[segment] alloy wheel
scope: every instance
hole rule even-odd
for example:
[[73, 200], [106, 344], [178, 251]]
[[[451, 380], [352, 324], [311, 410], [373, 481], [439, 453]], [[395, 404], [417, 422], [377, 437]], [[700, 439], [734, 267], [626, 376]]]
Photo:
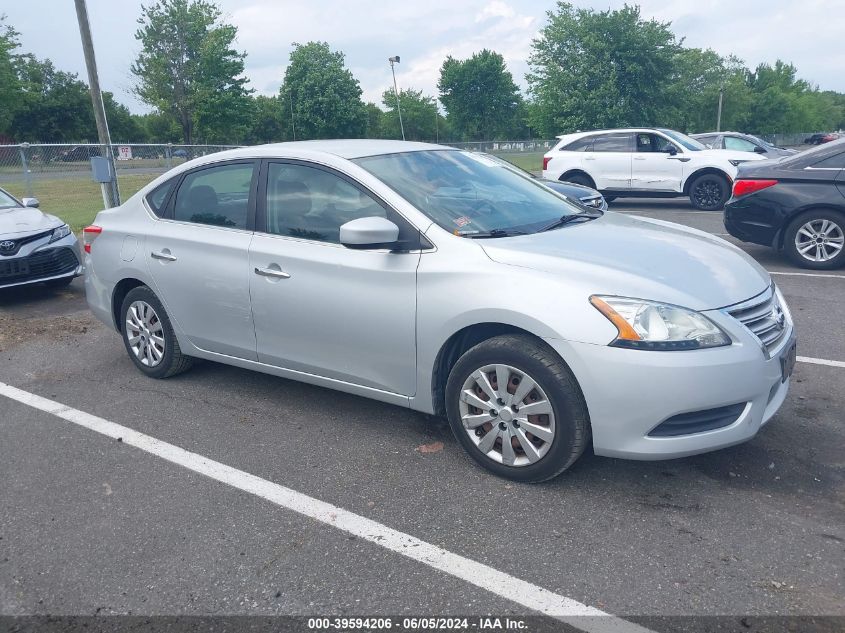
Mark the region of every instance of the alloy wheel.
[[468, 436], [478, 449], [490, 459], [508, 466], [520, 467], [538, 462], [548, 453], [555, 436], [555, 418], [551, 402], [542, 387], [526, 373], [508, 365], [495, 364], [482, 367], [473, 372], [464, 382], [460, 395], [459, 410], [463, 427]]
[[164, 357], [166, 345], [161, 321], [152, 306], [144, 301], [137, 300], [131, 304], [126, 315], [126, 333], [128, 345], [140, 363], [148, 367], [155, 367], [161, 363]]
[[712, 180], [706, 180], [697, 184], [693, 192], [694, 201], [699, 208], [713, 209], [717, 208], [722, 200], [722, 189], [719, 183]]
[[827, 262], [839, 255], [845, 245], [845, 232], [839, 224], [827, 219], [815, 219], [807, 222], [800, 227], [795, 235], [795, 247], [798, 253], [805, 259], [811, 262]]

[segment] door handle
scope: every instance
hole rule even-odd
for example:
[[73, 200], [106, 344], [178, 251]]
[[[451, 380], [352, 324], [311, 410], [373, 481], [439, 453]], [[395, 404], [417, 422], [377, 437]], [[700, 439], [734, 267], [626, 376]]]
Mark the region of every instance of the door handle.
[[643, 161], [647, 159], [643, 156], [635, 156], [634, 159], [635, 160]]
[[291, 275], [279, 269], [269, 268], [265, 268], [255, 267], [254, 272], [258, 275], [262, 276], [275, 278], [280, 279], [287, 279], [291, 277]]
[[177, 260], [177, 257], [173, 255], [168, 252], [160, 251], [162, 252], [151, 252], [150, 256], [155, 259], [173, 262]]

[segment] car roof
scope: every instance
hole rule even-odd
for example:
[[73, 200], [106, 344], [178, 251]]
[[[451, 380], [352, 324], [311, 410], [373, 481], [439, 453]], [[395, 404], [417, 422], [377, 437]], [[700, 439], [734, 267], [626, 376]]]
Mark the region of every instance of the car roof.
[[568, 138], [574, 139], [594, 134], [615, 133], [625, 133], [648, 132], [653, 132], [662, 131], [661, 129], [652, 127], [636, 127], [634, 128], [626, 128], [604, 129], [574, 132], [569, 134], [559, 135], [555, 137], [559, 139]]
[[452, 150], [456, 148], [433, 144], [394, 140], [366, 139], [334, 139], [332, 140], [312, 140], [277, 143], [233, 149], [226, 152], [227, 158], [250, 157], [292, 157], [298, 154], [305, 156], [313, 156], [317, 154], [328, 154], [348, 159], [415, 151], [438, 150]]

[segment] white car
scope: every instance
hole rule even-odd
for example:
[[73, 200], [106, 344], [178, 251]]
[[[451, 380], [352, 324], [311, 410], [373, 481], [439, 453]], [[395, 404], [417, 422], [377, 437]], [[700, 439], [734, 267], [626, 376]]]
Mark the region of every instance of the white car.
[[732, 183], [740, 163], [764, 159], [760, 155], [750, 152], [709, 149], [695, 139], [676, 131], [652, 128], [632, 128], [583, 132], [560, 136], [558, 143], [544, 155], [542, 178], [572, 182], [598, 189], [609, 202], [618, 197], [689, 197], [694, 207], [704, 210], [720, 210], [730, 196]]

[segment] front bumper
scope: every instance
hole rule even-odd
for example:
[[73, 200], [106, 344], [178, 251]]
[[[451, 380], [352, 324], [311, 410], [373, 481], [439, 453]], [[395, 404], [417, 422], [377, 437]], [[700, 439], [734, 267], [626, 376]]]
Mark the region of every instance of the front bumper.
[[[550, 339], [545, 339], [567, 362], [581, 385], [590, 414], [595, 454], [630, 459], [651, 460], [678, 458], [735, 445], [750, 440], [783, 404], [791, 381], [782, 381], [780, 357], [794, 341], [794, 332], [790, 332], [768, 360], [754, 336], [729, 315], [706, 313], [733, 337], [734, 344], [720, 348], [681, 352], [653, 352]], [[736, 420], [726, 426], [712, 430], [670, 437], [653, 437], [648, 434], [672, 416], [743, 404]]]
[[0, 256], [0, 288], [14, 287], [79, 276], [83, 271], [77, 238], [73, 233], [50, 244], [49, 238], [28, 244], [15, 255], [8, 257]]

